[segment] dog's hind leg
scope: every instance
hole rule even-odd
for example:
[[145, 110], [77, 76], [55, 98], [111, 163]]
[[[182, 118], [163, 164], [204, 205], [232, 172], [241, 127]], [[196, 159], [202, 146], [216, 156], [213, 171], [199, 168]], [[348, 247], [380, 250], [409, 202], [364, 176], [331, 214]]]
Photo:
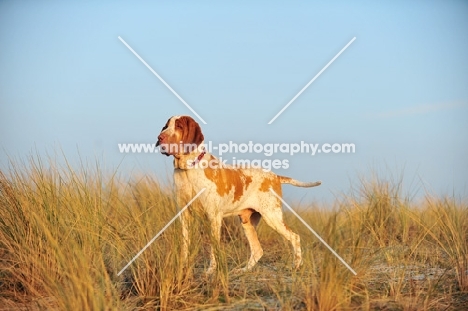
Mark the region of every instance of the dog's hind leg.
[[292, 244], [294, 253], [294, 266], [296, 269], [299, 268], [302, 263], [302, 256], [300, 244], [300, 239], [299, 235], [293, 232], [284, 224], [282, 211], [280, 207], [269, 212], [262, 215], [268, 225], [288, 240]]
[[241, 219], [243, 229], [248, 241], [251, 253], [249, 260], [245, 268], [239, 270], [239, 272], [244, 272], [252, 269], [262, 256], [263, 254], [263, 250], [258, 239], [257, 233], [255, 228], [261, 218], [261, 214], [252, 209], [247, 209], [242, 211], [239, 215], [240, 221]]

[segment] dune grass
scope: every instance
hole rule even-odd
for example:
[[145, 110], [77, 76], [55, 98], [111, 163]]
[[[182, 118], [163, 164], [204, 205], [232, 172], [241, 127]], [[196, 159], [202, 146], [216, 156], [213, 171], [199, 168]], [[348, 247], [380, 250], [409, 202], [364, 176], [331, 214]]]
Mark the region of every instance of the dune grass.
[[157, 177], [143, 175], [129, 179], [102, 172], [98, 163], [75, 170], [69, 166], [35, 157], [25, 164], [12, 163], [9, 170], [0, 172], [0, 310], [281, 310], [463, 310], [468, 304], [468, 207], [466, 202], [449, 197], [438, 198], [428, 195], [424, 201], [416, 204], [402, 194], [400, 183], [375, 179], [360, 182], [360, 186], [340, 198], [331, 206], [293, 206], [302, 216], [359, 274], [355, 277], [290, 213], [285, 212], [286, 224], [301, 236], [304, 264], [298, 271], [292, 269], [292, 254], [290, 244], [261, 221], [258, 228], [260, 240], [264, 249], [264, 256], [251, 272], [234, 276], [230, 270], [245, 265], [249, 255], [248, 245], [237, 218], [227, 218], [224, 223], [221, 244], [216, 247], [220, 265], [215, 275], [208, 277], [204, 273], [208, 265], [209, 225], [203, 215], [196, 214], [191, 233], [193, 237], [188, 265], [180, 262], [181, 231], [179, 221], [175, 222], [119, 276], [117, 274], [127, 263], [177, 212], [173, 190], [160, 185]]

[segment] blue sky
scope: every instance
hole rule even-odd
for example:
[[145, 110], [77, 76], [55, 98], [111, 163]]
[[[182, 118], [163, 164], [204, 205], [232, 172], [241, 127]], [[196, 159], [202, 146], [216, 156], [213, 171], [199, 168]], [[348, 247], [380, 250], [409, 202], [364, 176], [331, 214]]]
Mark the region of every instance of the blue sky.
[[[295, 143], [302, 140], [312, 143], [355, 143], [356, 154], [299, 155], [274, 157], [289, 160], [290, 168], [276, 172], [306, 181], [323, 180], [323, 186], [312, 189], [294, 189], [285, 185], [286, 198], [297, 201], [330, 200], [359, 182], [359, 177], [367, 177], [378, 171], [383, 179], [403, 175], [405, 191], [417, 196], [426, 190], [436, 195], [449, 194], [467, 197], [468, 157], [468, 3], [464, 1], [341, 1], [320, 2], [304, 1], [197, 1], [98, 2], [28, 1], [1, 1], [0, 7], [0, 165], [5, 169], [8, 156], [22, 158], [33, 152], [53, 154], [62, 150], [72, 163], [78, 163], [78, 153], [86, 162], [98, 158], [107, 169], [118, 168], [124, 174], [153, 174], [170, 183], [172, 160], [158, 154], [121, 155], [117, 143], [153, 143], [169, 116], [192, 113], [118, 40], [119, 35], [193, 107], [208, 124], [203, 126], [205, 139], [215, 141]], [[356, 41], [272, 124], [266, 125], [354, 36]]]

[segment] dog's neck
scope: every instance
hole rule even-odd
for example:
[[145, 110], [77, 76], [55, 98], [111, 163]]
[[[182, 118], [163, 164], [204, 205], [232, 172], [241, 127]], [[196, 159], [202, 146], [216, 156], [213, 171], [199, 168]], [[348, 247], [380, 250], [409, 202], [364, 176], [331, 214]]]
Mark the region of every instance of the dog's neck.
[[203, 142], [199, 145], [204, 147], [200, 148], [197, 148], [193, 151], [187, 154], [180, 154], [174, 155], [174, 168], [177, 169], [187, 170], [196, 168], [198, 163], [204, 159], [206, 159], [210, 158], [210, 156], [205, 147]]

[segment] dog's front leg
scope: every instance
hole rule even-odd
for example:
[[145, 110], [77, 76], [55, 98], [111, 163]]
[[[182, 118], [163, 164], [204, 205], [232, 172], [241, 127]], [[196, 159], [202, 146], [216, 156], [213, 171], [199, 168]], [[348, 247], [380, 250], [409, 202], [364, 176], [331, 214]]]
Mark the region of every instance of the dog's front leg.
[[[180, 215], [180, 219], [182, 232], [181, 251], [180, 255], [182, 267], [183, 266], [187, 265], [189, 253], [190, 244], [191, 240], [190, 233], [190, 227], [192, 224], [192, 212], [189, 207]], [[186, 205], [189, 200], [187, 199], [188, 195], [182, 189], [178, 188], [177, 191], [179, 195], [176, 198], [176, 203], [179, 209], [181, 209]], [[176, 175], [175, 177], [181, 177]]]
[[209, 215], [209, 219], [211, 224], [211, 231], [212, 237], [210, 253], [210, 264], [208, 269], [206, 273], [209, 275], [211, 274], [215, 271], [217, 267], [217, 263], [216, 252], [219, 251], [220, 243], [221, 232], [222, 220], [222, 215]]
[[187, 263], [188, 258], [190, 241], [189, 226], [191, 216], [190, 211], [186, 211], [180, 215], [181, 224], [182, 230], [182, 242], [181, 257], [181, 261], [183, 265], [186, 265]]

